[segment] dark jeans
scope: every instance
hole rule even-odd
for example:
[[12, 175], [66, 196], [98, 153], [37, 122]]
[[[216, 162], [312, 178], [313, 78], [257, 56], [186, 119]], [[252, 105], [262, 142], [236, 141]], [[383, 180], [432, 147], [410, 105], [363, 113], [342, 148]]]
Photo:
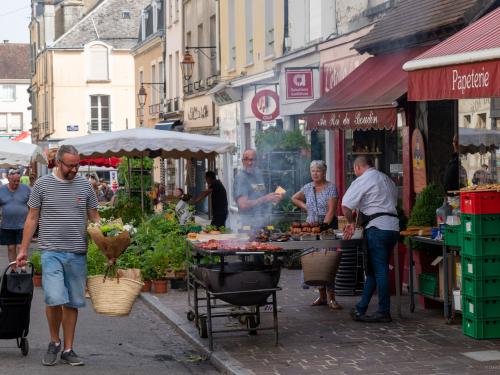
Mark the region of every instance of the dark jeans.
[[399, 232], [395, 231], [381, 230], [374, 227], [370, 227], [363, 232], [366, 239], [367, 247], [367, 257], [368, 269], [366, 273], [366, 278], [361, 300], [356, 306], [358, 312], [365, 314], [375, 289], [377, 289], [379, 305], [377, 312], [385, 314], [390, 312], [389, 272], [389, 262], [390, 254], [397, 242], [399, 237]]

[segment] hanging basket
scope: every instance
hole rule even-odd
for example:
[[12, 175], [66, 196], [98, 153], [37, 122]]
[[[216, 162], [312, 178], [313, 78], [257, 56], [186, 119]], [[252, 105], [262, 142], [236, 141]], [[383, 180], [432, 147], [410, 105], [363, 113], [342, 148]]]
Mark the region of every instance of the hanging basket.
[[136, 299], [140, 292], [144, 283], [127, 278], [107, 278], [103, 275], [89, 276], [87, 280], [87, 285], [94, 309], [97, 313], [110, 316], [124, 316], [129, 314]]
[[304, 283], [311, 286], [323, 286], [334, 282], [336, 274], [340, 261], [340, 255], [337, 251], [319, 250], [313, 250], [315, 251], [310, 251], [301, 256], [301, 261], [304, 278]]

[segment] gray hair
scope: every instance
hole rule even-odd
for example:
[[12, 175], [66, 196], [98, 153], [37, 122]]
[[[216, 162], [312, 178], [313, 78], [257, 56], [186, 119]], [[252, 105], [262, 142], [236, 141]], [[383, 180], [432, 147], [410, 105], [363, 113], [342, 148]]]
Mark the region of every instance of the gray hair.
[[327, 168], [325, 161], [321, 160], [313, 160], [310, 164], [310, 169], [314, 168], [318, 168], [321, 170], [326, 172]]
[[59, 147], [59, 148], [56, 155], [56, 159], [57, 161], [61, 161], [64, 154], [69, 154], [78, 156], [79, 154], [78, 150], [73, 146], [71, 145], [63, 145]]
[[16, 175], [16, 174], [20, 175], [20, 170], [16, 168], [11, 168], [10, 170], [9, 168], [8, 175], [9, 176]]

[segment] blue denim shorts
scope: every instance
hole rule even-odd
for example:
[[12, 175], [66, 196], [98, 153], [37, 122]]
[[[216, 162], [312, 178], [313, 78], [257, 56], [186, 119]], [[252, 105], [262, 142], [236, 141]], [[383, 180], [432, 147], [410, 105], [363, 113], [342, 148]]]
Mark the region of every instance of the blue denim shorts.
[[87, 263], [85, 254], [79, 254], [63, 252], [43, 251], [41, 259], [42, 261], [42, 283], [45, 296], [45, 301], [46, 305], [51, 306], [64, 305], [68, 307], [77, 308], [85, 306], [85, 290], [87, 275]]

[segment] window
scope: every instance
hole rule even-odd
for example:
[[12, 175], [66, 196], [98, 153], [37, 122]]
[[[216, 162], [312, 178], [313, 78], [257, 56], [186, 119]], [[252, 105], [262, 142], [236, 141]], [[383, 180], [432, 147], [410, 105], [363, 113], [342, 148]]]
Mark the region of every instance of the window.
[[175, 2], [175, 21], [178, 21], [179, 19], [179, 14], [180, 10], [179, 3], [180, 0], [174, 0]]
[[165, 97], [165, 84], [164, 86], [165, 78], [165, 70], [163, 61], [160, 61], [158, 64], [158, 74], [159, 90], [158, 89], [160, 99], [166, 98]]
[[265, 44], [266, 42], [265, 49], [265, 56], [269, 56], [273, 55], [274, 51], [274, 0], [265, 0]]
[[245, 10], [246, 22], [245, 26], [246, 32], [246, 64], [249, 65], [253, 63], [253, 19], [252, 4], [252, 0], [245, 0]]
[[180, 74], [179, 72], [180, 68], [180, 64], [179, 51], [176, 51], [175, 56], [175, 65], [174, 63], [175, 73], [174, 77], [175, 85], [175, 94], [172, 96], [175, 97], [179, 97], [180, 95]]
[[471, 115], [464, 115], [464, 126], [465, 128], [469, 128], [471, 124]]
[[0, 131], [21, 131], [23, 127], [23, 118], [22, 113], [0, 113]]
[[313, 41], [321, 37], [321, 21], [322, 17], [321, 10], [321, 6], [318, 6], [315, 1], [310, 0], [309, 3], [309, 41]]
[[108, 57], [108, 50], [105, 46], [101, 45], [94, 45], [90, 47], [90, 75], [89, 79], [92, 80], [105, 81], [109, 80]]
[[[173, 59], [172, 54], [169, 55], [168, 68], [169, 72], [168, 73], [168, 89], [167, 98], [170, 99], [174, 97], [174, 94], [173, 89], [174, 91], [173, 81], [174, 77], [176, 77], [174, 74], [173, 67], [174, 69], [173, 63]], [[174, 79], [178, 80], [177, 78]]]
[[0, 130], [3, 131], [7, 131], [8, 127], [7, 126], [7, 113], [0, 113]]
[[130, 13], [130, 11], [122, 11], [122, 19], [129, 19], [131, 18]]
[[91, 131], [110, 131], [110, 110], [109, 106], [110, 98], [108, 95], [90, 95], [91, 107]]
[[173, 11], [172, 2], [176, 0], [168, 0], [168, 24], [169, 26], [172, 22], [173, 16], [172, 18]]
[[11, 132], [12, 131], [18, 131], [22, 130], [22, 113], [11, 113], [10, 118], [10, 123], [9, 123]]
[[479, 113], [477, 116], [477, 121], [476, 128], [486, 129], [486, 113]]
[[[204, 78], [205, 78], [205, 57], [202, 52], [201, 49], [198, 49], [197, 54], [197, 63], [198, 71], [197, 79], [200, 80]], [[204, 28], [203, 24], [199, 24], [197, 28], [197, 42], [198, 46], [203, 46], [205, 45], [204, 40], [204, 34], [203, 32]]]
[[229, 0], [228, 3], [228, 39], [229, 37], [228, 46], [228, 70], [234, 70], [236, 66], [236, 54], [235, 31], [235, 0]]
[[16, 89], [15, 85], [0, 85], [0, 100], [3, 101], [15, 101], [16, 99], [15, 95], [16, 93]]
[[[217, 42], [216, 16], [215, 15], [210, 17], [210, 46], [216, 46]], [[217, 54], [217, 50], [216, 48], [212, 48], [211, 50], [210, 48], [210, 75], [216, 75], [217, 73], [217, 60], [216, 58]]]
[[156, 71], [156, 66], [154, 63], [151, 67], [151, 81], [153, 84], [153, 89], [151, 90], [152, 94], [151, 101], [151, 105], [155, 105], [158, 104], [157, 89], [156, 85], [154, 84], [157, 82]]

